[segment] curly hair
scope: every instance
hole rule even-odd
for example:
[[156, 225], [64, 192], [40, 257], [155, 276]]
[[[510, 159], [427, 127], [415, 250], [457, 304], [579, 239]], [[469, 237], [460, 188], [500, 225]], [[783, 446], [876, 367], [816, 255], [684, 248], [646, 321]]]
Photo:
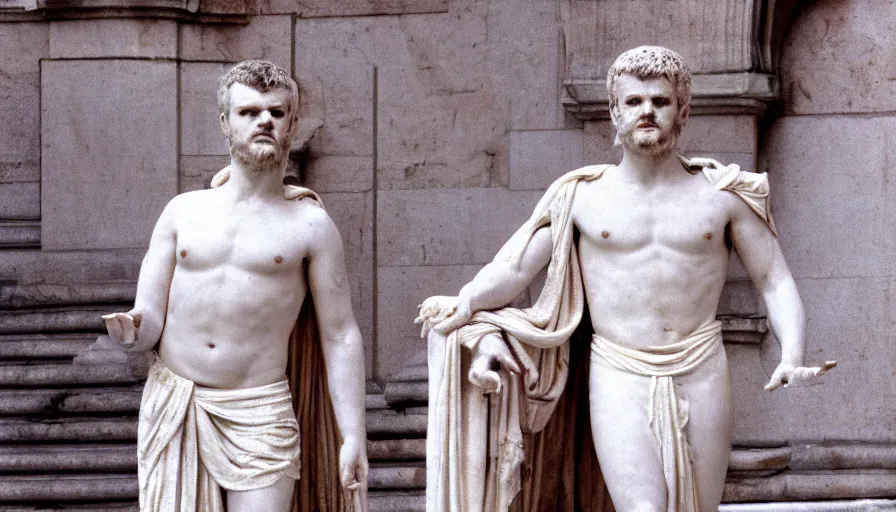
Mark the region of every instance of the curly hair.
[[284, 88], [290, 91], [290, 114], [294, 120], [298, 114], [299, 93], [297, 84], [288, 72], [270, 62], [261, 60], [247, 60], [239, 63], [228, 71], [219, 81], [219, 86], [217, 90], [217, 102], [221, 113], [226, 116], [230, 106], [230, 87], [235, 83], [240, 83], [263, 92], [278, 88]]
[[631, 74], [642, 80], [663, 77], [667, 78], [675, 87], [677, 100], [679, 109], [690, 103], [691, 95], [691, 72], [679, 54], [666, 48], [657, 46], [642, 46], [627, 51], [620, 55], [609, 69], [607, 76], [607, 86], [611, 112], [615, 109], [618, 103], [616, 78], [624, 74]]

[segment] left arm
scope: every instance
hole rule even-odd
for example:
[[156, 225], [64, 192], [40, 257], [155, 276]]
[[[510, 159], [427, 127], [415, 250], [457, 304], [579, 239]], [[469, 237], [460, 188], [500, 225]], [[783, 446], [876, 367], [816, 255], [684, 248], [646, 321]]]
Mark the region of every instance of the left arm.
[[762, 219], [744, 203], [738, 199], [730, 226], [733, 244], [748, 273], [765, 300], [770, 324], [782, 347], [782, 359], [765, 389], [772, 390], [787, 383], [794, 377], [794, 372], [804, 364], [807, 317], [793, 278], [785, 260], [777, 239]]
[[365, 364], [361, 337], [352, 309], [350, 288], [345, 267], [342, 241], [333, 222], [323, 210], [314, 212], [311, 222], [313, 238], [309, 256], [308, 277], [320, 331], [322, 349], [328, 376], [329, 391], [338, 425], [343, 438], [343, 444], [340, 454], [340, 474], [344, 487], [353, 490], [360, 488], [366, 489], [367, 469], [365, 411]]

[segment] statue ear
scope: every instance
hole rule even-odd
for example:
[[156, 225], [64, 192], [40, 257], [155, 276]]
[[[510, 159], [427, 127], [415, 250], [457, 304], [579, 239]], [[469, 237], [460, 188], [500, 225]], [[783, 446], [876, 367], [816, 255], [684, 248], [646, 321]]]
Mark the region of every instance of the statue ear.
[[689, 118], [691, 110], [690, 104], [686, 104], [681, 108], [679, 110], [679, 121], [682, 126], [686, 124], [686, 123]]
[[229, 133], [229, 121], [228, 121], [226, 113], [221, 112], [219, 119], [220, 126], [222, 130], [222, 131], [225, 135]]
[[614, 130], [618, 130], [618, 110], [616, 106], [610, 105], [609, 111], [610, 115], [610, 119]]

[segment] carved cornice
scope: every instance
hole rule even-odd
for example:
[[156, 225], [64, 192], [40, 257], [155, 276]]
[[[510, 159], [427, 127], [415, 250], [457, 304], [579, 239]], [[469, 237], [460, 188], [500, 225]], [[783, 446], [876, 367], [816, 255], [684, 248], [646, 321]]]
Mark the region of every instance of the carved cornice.
[[103, 18], [144, 18], [181, 19], [193, 21], [210, 22], [244, 23], [248, 21], [248, 16], [255, 12], [255, 0], [14, 0], [9, 4], [0, 7], [0, 21], [40, 21]]
[[778, 63], [781, 44], [790, 26], [800, 0], [669, 0], [660, 4], [649, 0], [604, 0], [600, 2], [584, 2], [565, 0], [561, 5], [565, 58], [561, 101], [569, 112], [583, 120], [607, 119], [609, 115], [605, 84], [606, 71], [621, 52], [645, 44], [666, 46], [681, 53], [693, 71], [692, 110], [694, 114], [738, 114], [763, 115], [771, 104], [779, 99]]
[[[706, 74], [694, 74], [692, 80], [692, 114], [697, 115], [720, 114], [746, 114], [763, 115], [769, 104], [777, 100], [779, 96], [777, 77], [771, 74], [744, 72], [740, 73]], [[567, 110], [581, 120], [602, 120], [609, 119], [609, 104], [607, 96], [606, 80], [579, 80], [564, 81], [561, 102]]]

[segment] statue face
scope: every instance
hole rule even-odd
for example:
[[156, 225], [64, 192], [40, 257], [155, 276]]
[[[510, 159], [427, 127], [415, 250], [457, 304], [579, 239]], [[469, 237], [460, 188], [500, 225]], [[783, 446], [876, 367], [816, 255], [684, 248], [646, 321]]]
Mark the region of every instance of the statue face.
[[226, 116], [222, 115], [222, 127], [230, 145], [231, 154], [252, 168], [259, 169], [266, 168], [283, 161], [289, 146], [291, 134], [290, 117], [290, 92], [284, 88], [272, 89], [264, 93], [240, 83], [234, 83], [229, 90], [230, 100], [230, 108]]
[[679, 133], [687, 117], [689, 108], [680, 109], [677, 103], [677, 98], [674, 84], [664, 77], [643, 80], [633, 75], [623, 74], [616, 79], [618, 99], [617, 106], [613, 114], [616, 124], [619, 138], [625, 150], [647, 155], [656, 156], [664, 155], [676, 149]]

